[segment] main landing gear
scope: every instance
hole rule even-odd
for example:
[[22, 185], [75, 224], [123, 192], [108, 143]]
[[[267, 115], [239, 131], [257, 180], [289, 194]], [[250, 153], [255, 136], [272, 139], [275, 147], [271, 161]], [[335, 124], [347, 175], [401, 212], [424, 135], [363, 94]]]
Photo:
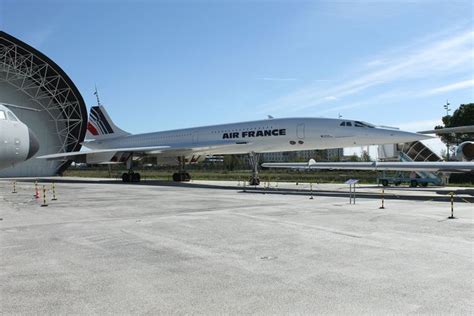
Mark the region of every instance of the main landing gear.
[[249, 161], [251, 165], [252, 169], [252, 175], [250, 179], [249, 180], [249, 185], [251, 185], [256, 186], [260, 184], [260, 180], [258, 174], [258, 168], [259, 158], [259, 154], [252, 152], [249, 155]]
[[191, 179], [191, 177], [189, 173], [185, 172], [176, 172], [178, 173], [173, 173], [173, 181], [178, 182], [189, 182]]
[[140, 182], [141, 178], [140, 173], [138, 173], [134, 172], [132, 168], [133, 166], [133, 154], [132, 152], [126, 162], [126, 166], [128, 170], [128, 172], [123, 173], [122, 176], [122, 180], [124, 183], [135, 182]]
[[173, 174], [173, 181], [178, 182], [189, 182], [191, 179], [191, 177], [189, 173], [185, 171], [185, 158], [184, 156], [180, 156], [179, 158], [178, 156], [179, 170], [179, 171]]
[[128, 172], [122, 174], [122, 180], [124, 183], [133, 182], [140, 182], [141, 178], [140, 173], [133, 172], [133, 170], [129, 170]]

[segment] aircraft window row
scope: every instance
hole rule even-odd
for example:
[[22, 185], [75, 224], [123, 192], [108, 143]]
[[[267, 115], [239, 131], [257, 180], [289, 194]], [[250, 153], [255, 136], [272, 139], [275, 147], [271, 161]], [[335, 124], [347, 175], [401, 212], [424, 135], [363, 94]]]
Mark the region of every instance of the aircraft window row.
[[266, 126], [262, 127], [246, 128], [235, 129], [223, 130], [219, 130], [211, 131], [211, 133], [221, 133], [232, 132], [245, 131], [249, 131], [256, 130], [254, 131], [261, 129], [273, 129], [273, 126]]
[[18, 121], [18, 120], [12, 112], [8, 111], [7, 113], [9, 120], [14, 121]]
[[11, 112], [10, 111], [4, 112], [6, 111], [0, 110], [0, 120], [7, 120], [7, 118], [11, 121], [18, 121], [17, 117]]
[[159, 136], [159, 139], [167, 139], [181, 137], [190, 136], [193, 134], [191, 133], [187, 133], [183, 134], [176, 134], [161, 136]]
[[352, 123], [348, 121], [344, 121], [346, 122], [343, 122], [339, 125], [342, 126], [352, 126]]
[[354, 123], [356, 127], [361, 127], [374, 128], [374, 126], [370, 124], [364, 122], [356, 121]]

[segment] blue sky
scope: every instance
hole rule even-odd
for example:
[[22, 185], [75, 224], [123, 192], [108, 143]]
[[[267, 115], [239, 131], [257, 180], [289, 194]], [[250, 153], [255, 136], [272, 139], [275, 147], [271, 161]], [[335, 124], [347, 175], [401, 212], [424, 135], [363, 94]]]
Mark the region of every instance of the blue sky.
[[377, 124], [396, 126], [414, 131], [434, 127], [444, 113], [442, 106], [448, 98], [453, 107], [473, 101], [474, 77], [474, 10], [472, 1], [385, 0], [339, 1], [122, 1], [103, 0], [41, 1], [0, 0], [0, 28], [39, 49], [59, 64], [78, 86], [88, 106], [95, 105], [94, 85], [98, 86], [101, 99], [118, 125], [132, 133], [264, 118], [269, 114], [278, 117], [301, 116], [358, 118]]

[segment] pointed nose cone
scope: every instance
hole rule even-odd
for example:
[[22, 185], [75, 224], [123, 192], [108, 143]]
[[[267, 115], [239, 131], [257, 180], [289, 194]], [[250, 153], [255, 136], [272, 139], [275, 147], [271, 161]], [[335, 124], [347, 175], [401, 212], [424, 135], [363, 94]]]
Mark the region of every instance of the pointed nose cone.
[[424, 140], [428, 139], [432, 139], [433, 137], [417, 133], [401, 131], [397, 130], [392, 130], [394, 131], [388, 131], [391, 136], [393, 137], [394, 141], [394, 143], [406, 143]]
[[30, 128], [28, 128], [29, 136], [29, 149], [27, 157], [27, 160], [34, 156], [38, 151], [40, 146], [37, 138]]

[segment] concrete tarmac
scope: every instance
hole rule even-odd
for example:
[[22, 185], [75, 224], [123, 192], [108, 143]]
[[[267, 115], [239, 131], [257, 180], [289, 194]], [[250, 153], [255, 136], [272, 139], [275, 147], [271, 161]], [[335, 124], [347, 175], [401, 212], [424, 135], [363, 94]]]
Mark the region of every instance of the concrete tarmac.
[[[455, 203], [455, 219], [446, 219], [450, 214], [450, 203], [429, 198], [445, 189], [407, 190], [407, 195], [426, 196], [426, 200], [388, 199], [383, 210], [379, 198], [359, 199], [351, 206], [347, 196], [317, 195], [311, 200], [307, 194], [279, 194], [245, 193], [233, 183], [197, 182], [184, 185], [152, 184], [136, 185], [84, 179], [59, 179], [56, 185], [58, 201], [50, 201], [51, 194], [48, 190], [48, 207], [41, 207], [41, 200], [33, 197], [34, 185], [31, 181], [17, 182], [17, 194], [12, 194], [11, 181], [0, 179], [0, 309], [2, 314], [326, 314], [443, 314], [470, 315], [474, 313], [473, 204], [460, 200]], [[342, 185], [319, 185], [319, 190], [334, 191], [348, 190]], [[377, 193], [381, 188], [367, 188]]]

